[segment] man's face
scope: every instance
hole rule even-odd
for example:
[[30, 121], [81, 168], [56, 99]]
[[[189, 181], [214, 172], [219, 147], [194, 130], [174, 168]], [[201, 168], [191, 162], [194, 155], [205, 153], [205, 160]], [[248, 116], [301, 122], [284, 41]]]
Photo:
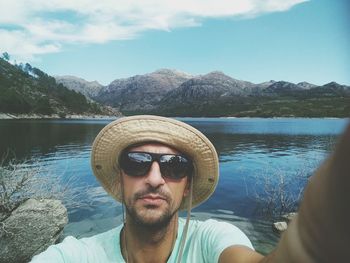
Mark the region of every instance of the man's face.
[[[171, 219], [178, 210], [184, 196], [186, 196], [188, 192], [188, 176], [180, 179], [171, 179], [162, 177], [159, 165], [156, 161], [154, 161], [148, 173], [143, 176], [135, 177], [129, 176], [122, 170], [122, 181], [124, 192], [124, 201], [128, 215], [138, 224], [149, 226], [163, 226], [170, 222]], [[129, 152], [137, 151], [162, 154], [182, 154], [174, 149], [159, 143], [148, 143], [143, 145], [134, 147], [129, 149]]]

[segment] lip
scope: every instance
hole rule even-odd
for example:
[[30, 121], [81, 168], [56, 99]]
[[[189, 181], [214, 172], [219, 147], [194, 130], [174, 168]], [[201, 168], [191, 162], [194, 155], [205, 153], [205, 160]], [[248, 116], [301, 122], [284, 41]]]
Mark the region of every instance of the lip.
[[145, 195], [139, 198], [139, 200], [140, 200], [144, 203], [150, 205], [159, 205], [167, 200], [163, 197], [159, 195], [148, 194], [150, 195]]

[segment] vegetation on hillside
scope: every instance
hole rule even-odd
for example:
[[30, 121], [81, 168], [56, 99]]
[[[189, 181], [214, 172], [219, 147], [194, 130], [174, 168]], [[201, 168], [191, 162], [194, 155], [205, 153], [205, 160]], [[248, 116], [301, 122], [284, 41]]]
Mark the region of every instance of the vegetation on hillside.
[[27, 63], [22, 65], [22, 63], [13, 65], [9, 62], [10, 56], [5, 52], [0, 59], [0, 112], [19, 114], [24, 113], [32, 113], [50, 115], [55, 113], [64, 116], [67, 114], [80, 114], [85, 113], [102, 114], [100, 106], [95, 103], [87, 101], [86, 97], [80, 93], [70, 90], [61, 84], [56, 83], [55, 79], [39, 69], [34, 67]]
[[[350, 96], [338, 97], [334, 96], [330, 97], [322, 97], [322, 96], [310, 98], [290, 97], [285, 96], [281, 97], [264, 97], [249, 97], [232, 99], [224, 101], [209, 102], [201, 104], [191, 104], [177, 105], [174, 107], [164, 107], [157, 110], [158, 114], [169, 116], [182, 116], [205, 117], [217, 117], [221, 116], [244, 117], [340, 117], [338, 118], [350, 117]], [[122, 112], [125, 114], [130, 115], [142, 112]], [[147, 112], [152, 114], [157, 112]]]

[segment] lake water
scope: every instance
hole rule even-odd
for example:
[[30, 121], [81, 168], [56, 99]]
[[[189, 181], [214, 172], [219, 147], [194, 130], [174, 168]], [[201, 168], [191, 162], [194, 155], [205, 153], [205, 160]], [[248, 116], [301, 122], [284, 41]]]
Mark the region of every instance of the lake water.
[[[271, 223], [259, 217], [259, 208], [266, 192], [265, 186], [271, 189], [279, 185], [282, 177], [289, 192], [296, 193], [305, 183], [307, 178], [332, 149], [339, 135], [348, 123], [348, 119], [320, 119], [286, 118], [269, 119], [253, 118], [179, 118], [202, 131], [212, 141], [218, 152], [220, 161], [220, 180], [216, 191], [208, 201], [193, 210], [193, 217], [201, 219], [210, 218], [216, 218], [233, 223], [241, 228], [251, 239], [255, 247], [261, 252], [265, 253], [271, 250], [278, 239], [278, 235], [271, 232]], [[10, 149], [18, 159], [36, 160], [35, 165], [44, 166], [47, 176], [58, 175], [64, 182], [73, 177], [70, 187], [75, 188], [89, 186], [78, 196], [89, 205], [68, 208], [70, 222], [64, 230], [64, 236], [72, 234], [78, 237], [87, 236], [104, 231], [121, 223], [122, 207], [106, 194], [95, 179], [90, 168], [90, 155], [91, 145], [98, 132], [112, 120], [0, 120], [0, 156]]]

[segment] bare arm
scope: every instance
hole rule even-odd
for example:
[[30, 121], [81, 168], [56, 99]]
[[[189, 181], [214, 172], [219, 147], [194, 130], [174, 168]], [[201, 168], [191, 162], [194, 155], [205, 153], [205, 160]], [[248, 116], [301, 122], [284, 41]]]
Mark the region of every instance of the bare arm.
[[224, 250], [219, 259], [219, 263], [272, 263], [276, 262], [291, 263], [300, 263], [344, 262], [349, 260], [350, 242], [350, 227], [349, 225], [350, 209], [349, 203], [350, 199], [350, 124], [338, 143], [335, 151], [321, 166], [312, 177], [305, 190], [303, 200], [300, 206], [298, 214], [289, 225], [287, 230], [282, 236], [274, 252], [265, 257], [248, 248], [241, 246], [233, 246]]
[[260, 254], [249, 248], [244, 246], [233, 246], [226, 248], [221, 254], [219, 258], [219, 263], [230, 263], [234, 262], [241, 263], [239, 262], [252, 263], [257, 263], [261, 261], [264, 257]]

